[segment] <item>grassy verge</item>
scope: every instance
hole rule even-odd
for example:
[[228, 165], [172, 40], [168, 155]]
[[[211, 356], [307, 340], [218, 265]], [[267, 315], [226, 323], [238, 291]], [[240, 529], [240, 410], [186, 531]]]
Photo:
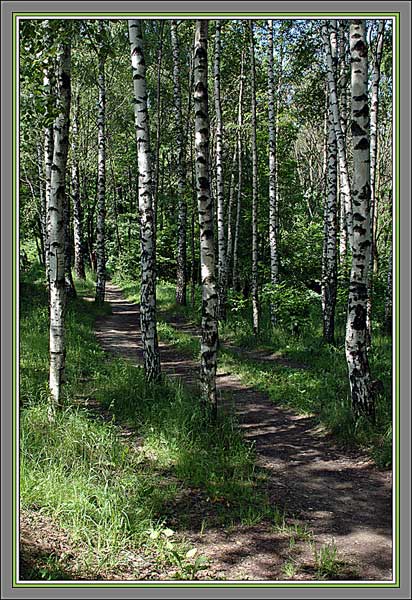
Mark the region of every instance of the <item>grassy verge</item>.
[[[253, 451], [243, 442], [235, 422], [224, 416], [214, 427], [200, 409], [198, 400], [174, 382], [146, 385], [142, 370], [122, 360], [113, 360], [102, 352], [93, 334], [94, 320], [110, 311], [108, 306], [99, 307], [81, 298], [80, 294], [93, 296], [93, 281], [90, 277], [85, 283], [76, 282], [80, 298], [69, 303], [66, 321], [67, 347], [67, 378], [63, 408], [51, 423], [47, 415], [48, 329], [47, 297], [41, 272], [34, 266], [21, 280], [20, 359], [20, 432], [20, 486], [22, 511], [34, 511], [53, 520], [57, 527], [68, 533], [78, 552], [74, 577], [102, 577], [104, 573], [127, 571], [130, 577], [139, 578], [139, 570], [129, 553], [139, 553], [152, 565], [153, 578], [159, 578], [159, 569], [167, 569], [176, 579], [193, 578], [204, 565], [194, 549], [186, 540], [186, 531], [200, 530], [210, 526], [223, 526], [269, 519], [273, 522], [280, 517], [276, 508], [271, 506], [260, 485], [260, 476], [255, 469]], [[30, 578], [54, 579], [64, 572], [57, 558], [31, 566]]]
[[[391, 339], [375, 330], [369, 359], [373, 376], [383, 381], [384, 393], [377, 398], [376, 423], [372, 424], [366, 420], [353, 421], [350, 407], [347, 371], [344, 349], [344, 318], [337, 319], [336, 346], [325, 345], [322, 338], [321, 315], [314, 310], [299, 335], [292, 335], [288, 329], [273, 328], [265, 311], [262, 316], [260, 337], [256, 339], [253, 333], [247, 304], [241, 308], [238, 303], [230, 305], [227, 322], [220, 325], [220, 339], [223, 344], [219, 354], [219, 366], [237, 373], [246, 382], [268, 393], [274, 403], [286, 405], [304, 414], [313, 414], [344, 444], [365, 447], [380, 467], [389, 467], [392, 460]], [[171, 317], [181, 316], [194, 323], [199, 324], [199, 297], [194, 308], [177, 306], [174, 299], [175, 289], [172, 284], [162, 282], [158, 287], [158, 301], [160, 317], [159, 336], [189, 355], [196, 357], [199, 351], [199, 341], [194, 335], [179, 331], [166, 322]], [[128, 298], [138, 301], [136, 284], [129, 281], [118, 281]], [[259, 354], [272, 356], [273, 360], [259, 360]]]

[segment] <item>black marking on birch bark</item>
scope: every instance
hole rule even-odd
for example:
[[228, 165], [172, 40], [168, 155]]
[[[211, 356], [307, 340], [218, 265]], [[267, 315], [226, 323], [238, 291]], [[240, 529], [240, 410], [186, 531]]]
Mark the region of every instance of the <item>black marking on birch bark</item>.
[[366, 134], [365, 130], [359, 126], [360, 125], [356, 122], [352, 121], [351, 124], [351, 130], [352, 136], [356, 137], [359, 136], [365, 136]]

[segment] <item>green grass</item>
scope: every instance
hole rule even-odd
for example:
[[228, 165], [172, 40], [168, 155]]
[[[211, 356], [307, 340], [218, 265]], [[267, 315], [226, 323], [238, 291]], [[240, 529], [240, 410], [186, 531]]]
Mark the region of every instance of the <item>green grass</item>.
[[[174, 382], [146, 383], [142, 369], [122, 360], [110, 359], [100, 348], [92, 331], [95, 319], [111, 310], [107, 305], [99, 306], [79, 298], [69, 303], [66, 316], [67, 368], [63, 406], [51, 423], [48, 417], [48, 310], [42, 272], [34, 265], [21, 279], [20, 344], [20, 433], [21, 499], [22, 509], [38, 511], [53, 518], [57, 525], [68, 532], [79, 549], [78, 574], [98, 575], [101, 571], [125, 568], [123, 554], [126, 549], [147, 555], [164, 567], [175, 569], [175, 577], [192, 578], [205, 564], [185, 540], [186, 528], [211, 526], [226, 526], [272, 519], [277, 510], [270, 504], [261, 484], [261, 477], [255, 466], [253, 450], [244, 443], [235, 421], [222, 414], [214, 426], [200, 406], [199, 399]], [[35, 573], [46, 579], [53, 578], [59, 567], [52, 555]], [[90, 276], [86, 282], [76, 282], [78, 293], [93, 297], [93, 280]]]
[[[320, 307], [312, 306], [299, 334], [294, 336], [288, 327], [273, 328], [270, 323], [267, 307], [262, 310], [260, 335], [257, 339], [253, 333], [248, 302], [235, 299], [229, 305], [227, 322], [219, 324], [219, 334], [222, 345], [219, 352], [219, 368], [237, 373], [244, 381], [267, 393], [275, 404], [289, 406], [300, 413], [313, 415], [344, 444], [365, 447], [380, 467], [390, 467], [392, 459], [392, 388], [391, 339], [381, 334], [377, 323], [375, 323], [369, 360], [373, 377], [383, 381], [384, 393], [377, 398], [376, 413], [376, 422], [372, 423], [365, 419], [354, 420], [351, 411], [346, 361], [344, 353], [344, 309], [338, 306], [335, 345], [328, 345], [323, 342]], [[176, 306], [175, 301], [175, 287], [170, 283], [160, 282], [157, 293], [159, 313], [159, 337], [195, 359], [199, 353], [199, 340], [188, 333], [178, 331], [164, 321], [172, 315], [181, 314], [190, 322], [199, 324], [199, 290], [197, 290], [197, 303], [195, 308]], [[249, 356], [248, 351], [262, 350], [279, 357], [280, 361], [263, 362]], [[124, 280], [118, 282], [130, 299], [137, 301], [136, 284]], [[230, 350], [231, 344], [244, 352], [240, 355]]]

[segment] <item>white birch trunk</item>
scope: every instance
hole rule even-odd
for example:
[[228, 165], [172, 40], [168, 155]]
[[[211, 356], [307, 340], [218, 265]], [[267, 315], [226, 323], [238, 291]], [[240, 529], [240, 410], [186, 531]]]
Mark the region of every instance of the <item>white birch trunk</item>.
[[350, 26], [351, 76], [351, 89], [352, 101], [351, 128], [353, 148], [353, 176], [352, 191], [353, 213], [353, 234], [351, 239], [352, 263], [350, 276], [346, 338], [345, 346], [353, 410], [355, 415], [364, 414], [369, 415], [373, 414], [373, 399], [371, 391], [370, 372], [367, 353], [366, 316], [368, 270], [370, 262], [371, 244], [370, 199], [370, 157], [368, 87], [368, 51], [365, 32], [366, 21], [362, 20], [352, 20]]
[[229, 271], [231, 264], [233, 252], [233, 206], [234, 202], [235, 182], [235, 174], [237, 154], [237, 147], [236, 146], [233, 154], [229, 190], [228, 208], [227, 217], [227, 235], [226, 258], [226, 288], [228, 287], [229, 279]]
[[71, 146], [72, 154], [72, 188], [73, 210], [73, 226], [74, 248], [74, 265], [76, 276], [80, 279], [85, 279], [84, 252], [83, 231], [82, 210], [80, 194], [79, 168], [77, 155], [78, 149], [77, 143], [78, 141], [78, 123], [79, 101], [79, 96], [78, 94], [73, 118], [72, 131], [72, 142]]
[[215, 101], [216, 123], [216, 183], [218, 246], [218, 275], [219, 307], [218, 312], [220, 320], [226, 320], [227, 286], [227, 264], [224, 213], [224, 189], [223, 166], [223, 128], [221, 102], [220, 87], [220, 68], [221, 46], [221, 21], [217, 19], [216, 23], [214, 65], [214, 87]]
[[243, 99], [244, 73], [244, 54], [242, 51], [240, 78], [238, 109], [237, 132], [237, 145], [238, 167], [237, 203], [235, 225], [233, 249], [233, 259], [232, 282], [233, 287], [236, 291], [239, 286], [239, 279], [237, 263], [238, 263], [238, 250], [240, 227], [241, 206], [242, 188], [242, 137], [243, 115], [242, 105]]
[[[269, 135], [269, 238], [271, 285], [276, 286], [279, 281], [278, 243], [277, 236], [277, 218], [278, 214], [277, 199], [277, 188], [276, 127], [275, 97], [274, 76], [273, 38], [273, 20], [268, 21], [268, 113]], [[270, 313], [272, 325], [276, 325], [276, 305], [271, 301], [270, 308]]]
[[392, 245], [391, 245], [388, 263], [387, 287], [386, 291], [385, 306], [385, 318], [384, 329], [387, 335], [392, 336], [392, 316], [393, 304], [392, 300], [393, 288], [392, 284], [393, 274], [393, 249]]
[[257, 151], [256, 128], [256, 85], [255, 62], [254, 39], [254, 32], [253, 21], [249, 21], [251, 38], [250, 43], [251, 71], [251, 112], [252, 116], [251, 131], [252, 159], [252, 305], [253, 327], [254, 334], [257, 335], [259, 330], [259, 315], [258, 292], [258, 162]]
[[337, 144], [338, 155], [340, 175], [340, 186], [342, 202], [345, 208], [345, 218], [349, 239], [352, 237], [352, 217], [351, 194], [350, 183], [347, 163], [346, 150], [346, 143], [342, 128], [341, 118], [338, 101], [338, 97], [336, 80], [333, 62], [328, 23], [325, 21], [322, 26], [322, 33], [326, 57], [327, 69], [327, 76], [331, 107]]
[[[45, 239], [46, 279], [49, 291], [50, 289], [50, 252], [50, 228], [49, 211], [51, 187], [51, 171], [53, 163], [53, 149], [54, 143], [53, 124], [46, 126], [44, 133], [44, 153], [45, 175], [45, 212], [46, 216], [45, 227]], [[46, 69], [44, 73], [43, 86], [45, 87], [47, 95], [46, 108], [46, 117], [50, 120], [53, 106], [52, 83], [52, 75], [50, 70]]]
[[69, 137], [69, 122], [71, 95], [70, 77], [71, 69], [71, 54], [69, 45], [65, 44], [60, 47], [58, 91], [59, 113], [54, 125], [54, 139], [53, 162], [51, 167], [50, 194], [48, 206], [49, 236], [49, 260], [50, 308], [50, 362], [49, 383], [52, 405], [54, 407], [60, 404], [65, 365], [65, 347], [64, 316], [66, 300], [65, 287], [65, 226], [64, 222], [65, 188], [65, 182]]
[[186, 178], [186, 170], [184, 156], [184, 137], [182, 117], [180, 80], [179, 49], [177, 33], [177, 21], [171, 21], [171, 35], [173, 59], [173, 73], [174, 95], [176, 149], [177, 157], [178, 185], [178, 221], [177, 266], [176, 302], [182, 305], [186, 305], [186, 289], [187, 285], [186, 266], [186, 258], [187, 254], [186, 247], [187, 207], [185, 196]]
[[[336, 137], [331, 107], [330, 94], [327, 111], [328, 122], [327, 164], [326, 185], [326, 194], [324, 208], [324, 231], [322, 277], [322, 288], [323, 335], [327, 343], [334, 343], [334, 324], [337, 288], [337, 152]], [[332, 26], [330, 30], [332, 55], [334, 66], [336, 70], [336, 29]]]
[[105, 53], [103, 45], [103, 21], [99, 21], [99, 34], [100, 40], [98, 52], [98, 118], [97, 122], [98, 128], [98, 171], [97, 194], [98, 198], [97, 205], [96, 247], [97, 269], [96, 292], [96, 301], [100, 303], [104, 302], [105, 298], [106, 272], [105, 239], [105, 219], [106, 209], [105, 205], [106, 185], [106, 99], [105, 72]]
[[[338, 33], [339, 37], [338, 47], [339, 63], [339, 76], [338, 85], [340, 116], [342, 132], [346, 143], [347, 135], [348, 108], [347, 104], [348, 96], [347, 97], [348, 81], [347, 48], [348, 48], [347, 39], [347, 30], [348, 22], [345, 20], [340, 20]], [[346, 217], [345, 198], [342, 192], [342, 182], [339, 183], [340, 209], [339, 215], [340, 221], [339, 254], [342, 263], [347, 255], [348, 235]]]
[[139, 178], [139, 188], [138, 192], [139, 202], [141, 253], [141, 289], [140, 314], [145, 374], [149, 381], [158, 379], [160, 375], [160, 358], [158, 344], [156, 313], [156, 287], [153, 207], [149, 134], [149, 121], [147, 107], [146, 72], [143, 49], [142, 20], [129, 20], [128, 24], [133, 78], [134, 95], [135, 124], [137, 147]]
[[196, 26], [194, 56], [194, 92], [195, 126], [196, 180], [200, 235], [200, 250], [202, 293], [202, 329], [201, 352], [201, 384], [203, 401], [210, 407], [215, 417], [217, 410], [216, 387], [216, 362], [218, 338], [217, 311], [218, 298], [216, 289], [215, 266], [214, 235], [213, 227], [214, 223], [213, 203], [210, 192], [209, 167], [209, 128], [208, 105], [208, 73], [207, 52], [208, 20], [196, 20]]
[[376, 50], [373, 56], [372, 85], [370, 119], [370, 176], [371, 198], [370, 202], [371, 224], [371, 248], [369, 272], [368, 286], [367, 319], [368, 345], [371, 343], [372, 327], [372, 312], [373, 274], [373, 266], [376, 249], [375, 215], [377, 211], [376, 182], [376, 170], [378, 143], [377, 129], [379, 105], [379, 94], [380, 74], [384, 37], [384, 29], [385, 21], [380, 19], [378, 27], [376, 46]]

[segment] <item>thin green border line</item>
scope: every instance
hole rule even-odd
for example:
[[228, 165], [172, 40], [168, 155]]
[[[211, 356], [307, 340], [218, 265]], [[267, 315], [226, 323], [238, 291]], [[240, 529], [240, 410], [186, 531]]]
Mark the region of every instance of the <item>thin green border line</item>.
[[[291, 16], [303, 18], [313, 16], [363, 16], [371, 18], [380, 17], [394, 18], [395, 42], [395, 71], [396, 75], [395, 94], [395, 116], [394, 120], [396, 136], [395, 149], [395, 217], [393, 227], [394, 238], [396, 283], [396, 300], [394, 304], [395, 330], [396, 335], [394, 372], [395, 380], [395, 419], [394, 430], [396, 486], [395, 521], [394, 535], [396, 535], [394, 572], [395, 583], [331, 583], [327, 582], [283, 583], [220, 583], [216, 582], [164, 583], [129, 583], [125, 582], [85, 583], [18, 583], [17, 560], [17, 476], [16, 463], [18, 448], [17, 423], [17, 366], [16, 362], [17, 338], [17, 224], [17, 96], [17, 17], [60, 16], [136, 16], [136, 13], [102, 12], [75, 12], [71, 13], [55, 12], [12, 12], [12, 19], [12, 155], [13, 159], [12, 182], [13, 187], [12, 228], [13, 251], [12, 256], [12, 350], [13, 354], [12, 379], [13, 390], [12, 453], [13, 468], [12, 477], [13, 522], [12, 545], [12, 588], [19, 588], [133, 588], [313, 588], [400, 588], [400, 377], [400, 205], [400, 12], [373, 13], [357, 12], [325, 12], [299, 13], [255, 12], [252, 16]], [[139, 16], [218, 16], [251, 16], [250, 13], [215, 12], [211, 13], [203, 12], [195, 13], [175, 12], [171, 13], [139, 12]]]

